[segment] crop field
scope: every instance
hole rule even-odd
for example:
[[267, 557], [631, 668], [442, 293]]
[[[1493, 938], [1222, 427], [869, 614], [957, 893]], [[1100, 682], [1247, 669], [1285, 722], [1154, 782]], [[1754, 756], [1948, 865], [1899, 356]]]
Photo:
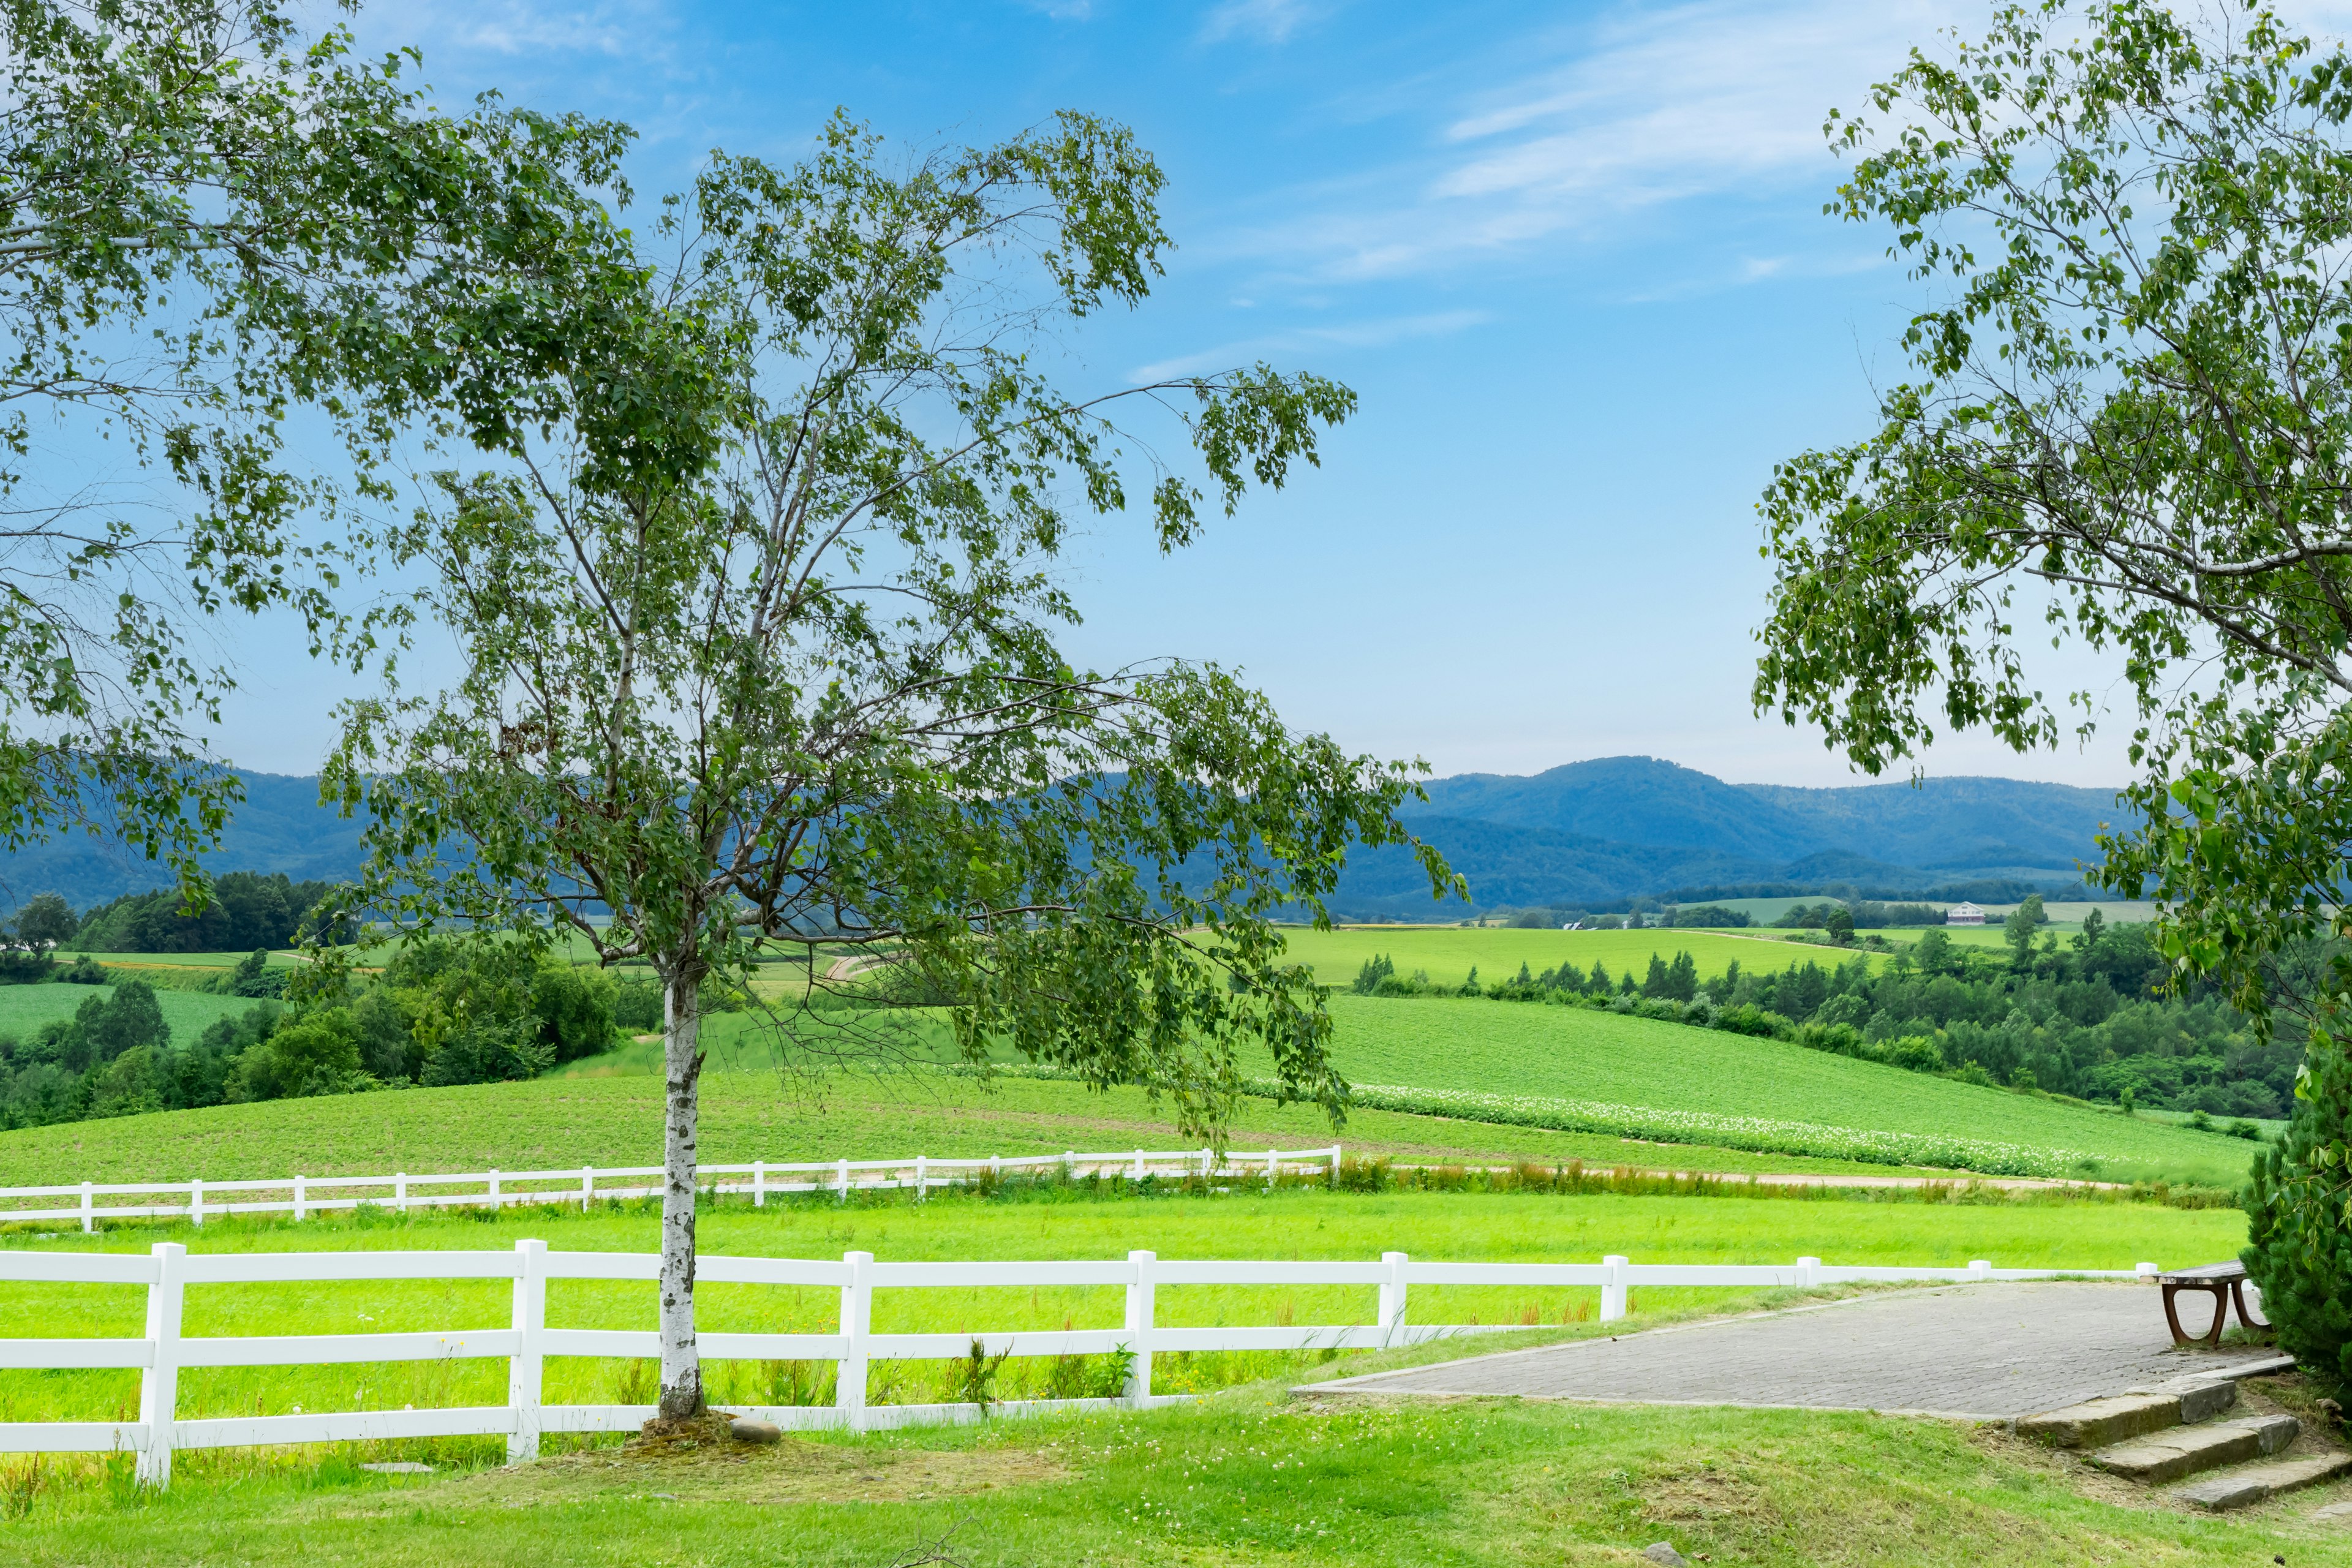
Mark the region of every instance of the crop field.
[[[1639, 1262], [1778, 1263], [1811, 1254], [1832, 1263], [1957, 1266], [1984, 1257], [2009, 1268], [2127, 1268], [2145, 1259], [2172, 1268], [2231, 1256], [2243, 1240], [2242, 1214], [2137, 1204], [1993, 1204], [1822, 1202], [1477, 1193], [1361, 1194], [1244, 1188], [1223, 1196], [1092, 1197], [1066, 1188], [996, 1198], [943, 1194], [919, 1205], [897, 1194], [849, 1205], [806, 1197], [755, 1210], [743, 1199], [711, 1205], [698, 1222], [706, 1254], [826, 1258], [862, 1248], [881, 1259], [1116, 1258], [1144, 1247], [1169, 1258], [1373, 1258], [1391, 1248], [1435, 1261], [1581, 1261], [1620, 1252]], [[201, 1251], [501, 1248], [532, 1236], [561, 1250], [653, 1252], [659, 1247], [657, 1205], [635, 1201], [583, 1215], [576, 1209], [292, 1222], [278, 1219], [5, 1238], [12, 1248], [138, 1250], [164, 1236]], [[502, 1325], [509, 1310], [507, 1282], [423, 1280], [191, 1287], [184, 1331], [192, 1335], [470, 1330]], [[197, 1370], [182, 1373], [183, 1415], [499, 1403], [502, 1362]], [[876, 1295], [875, 1331], [957, 1332], [1116, 1324], [1124, 1298], [1117, 1288], [895, 1289]], [[1168, 1326], [1371, 1321], [1371, 1287], [1161, 1287], [1156, 1320]], [[138, 1334], [145, 1299], [140, 1288], [0, 1284], [0, 1337]], [[1597, 1290], [1591, 1288], [1415, 1287], [1412, 1311], [1420, 1322], [1502, 1322], [1596, 1333]], [[831, 1332], [839, 1305], [834, 1290], [709, 1284], [697, 1292], [698, 1327], [712, 1331]], [[99, 1419], [134, 1394], [136, 1373], [0, 1372], [0, 1420]], [[560, 1281], [551, 1286], [551, 1326], [646, 1329], [656, 1321], [653, 1282]], [[1161, 1358], [1153, 1380], [1159, 1392], [1196, 1392], [1320, 1363], [1320, 1352], [1202, 1353]], [[638, 1365], [625, 1359], [563, 1358], [550, 1364], [550, 1402], [621, 1403]], [[1643, 1321], [1748, 1307], [1765, 1292], [1647, 1287], [1632, 1293], [1636, 1327]], [[809, 1404], [822, 1398], [802, 1372], [806, 1398], [769, 1398], [775, 1368], [729, 1362], [719, 1365], [720, 1397], [744, 1403]], [[878, 1369], [900, 1404], [941, 1398], [945, 1363], [889, 1363]], [[1044, 1363], [1011, 1369], [1003, 1386], [1010, 1397], [1051, 1370]]]
[[[224, 1106], [0, 1131], [0, 1185], [384, 1173], [541, 1169], [658, 1163], [662, 1084], [648, 1075], [426, 1089]], [[1007, 1079], [984, 1087], [970, 1079], [923, 1076], [780, 1080], [772, 1075], [712, 1073], [703, 1077], [700, 1152], [710, 1163], [1038, 1153], [1181, 1146], [1165, 1112], [1133, 1089], [1097, 1093], [1073, 1083]], [[1360, 1109], [1339, 1133], [1312, 1108], [1244, 1100], [1231, 1137], [1234, 1147], [1311, 1148], [1339, 1142], [1350, 1154], [1423, 1163], [1544, 1162], [1709, 1171], [1888, 1175], [1888, 1166], [1707, 1147], [1671, 1146], [1607, 1136]]]
[[[83, 1001], [94, 994], [110, 998], [113, 987], [51, 983], [39, 984], [0, 986], [0, 1033], [26, 1037], [45, 1022], [71, 1018]], [[239, 1014], [254, 1005], [252, 1000], [189, 991], [157, 988], [156, 994], [160, 1009], [177, 1043], [190, 1042], [219, 1017]]]
[[1588, 973], [1595, 962], [1605, 964], [1613, 979], [1631, 970], [1639, 980], [1654, 953], [1670, 960], [1678, 950], [1690, 952], [1702, 979], [1723, 973], [1734, 961], [1745, 967], [1779, 969], [1810, 956], [1829, 964], [1856, 956], [1843, 951], [1794, 948], [1770, 932], [1732, 933], [1696, 930], [1580, 931], [1465, 927], [1344, 927], [1323, 932], [1299, 926], [1283, 931], [1291, 959], [1312, 967], [1321, 984], [1344, 987], [1374, 954], [1389, 955], [1402, 974], [1423, 969], [1433, 981], [1459, 984], [1475, 965], [1486, 984], [1513, 977], [1523, 963], [1535, 974], [1570, 961]]
[[1787, 1043], [1581, 1009], [1467, 999], [1386, 999], [1333, 996], [1335, 1058], [1353, 1082], [1578, 1100], [1924, 1136], [1955, 1136], [2063, 1152], [2060, 1163], [2095, 1162], [2078, 1173], [2112, 1180], [2158, 1178], [2235, 1185], [2243, 1180], [2253, 1146], [2242, 1141], [1847, 1058]]

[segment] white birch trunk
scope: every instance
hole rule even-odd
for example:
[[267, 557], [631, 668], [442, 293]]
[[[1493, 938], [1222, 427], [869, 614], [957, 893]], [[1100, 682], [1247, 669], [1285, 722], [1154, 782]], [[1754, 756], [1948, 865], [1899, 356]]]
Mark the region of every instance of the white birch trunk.
[[699, 1070], [698, 979], [681, 969], [666, 977], [665, 1037], [666, 1104], [659, 1326], [661, 1354], [658, 1419], [679, 1420], [700, 1415], [705, 1405], [695, 1324], [697, 1146]]

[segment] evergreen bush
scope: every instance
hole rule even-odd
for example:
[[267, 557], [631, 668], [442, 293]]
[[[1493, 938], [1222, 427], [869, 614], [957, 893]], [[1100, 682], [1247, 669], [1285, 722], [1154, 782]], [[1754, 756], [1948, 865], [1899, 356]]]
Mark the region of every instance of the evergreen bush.
[[2285, 1137], [2256, 1157], [2245, 1199], [2251, 1240], [2241, 1257], [2262, 1296], [2262, 1311], [2276, 1328], [2278, 1342], [2309, 1371], [2342, 1390], [2352, 1385], [2352, 1061], [2340, 1040], [2314, 1041], [2298, 1081]]

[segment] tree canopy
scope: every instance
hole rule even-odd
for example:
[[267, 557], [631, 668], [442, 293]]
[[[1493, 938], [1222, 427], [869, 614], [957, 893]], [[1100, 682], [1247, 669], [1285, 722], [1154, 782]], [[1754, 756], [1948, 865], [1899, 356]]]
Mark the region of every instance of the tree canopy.
[[[1832, 211], [1893, 230], [1891, 251], [1941, 296], [1903, 335], [1911, 374], [1884, 395], [1874, 434], [1780, 464], [1761, 504], [1776, 574], [1755, 695], [1876, 773], [1932, 740], [1935, 722], [1985, 727], [2021, 750], [2060, 740], [2063, 706], [2032, 685], [2024, 639], [2074, 638], [2116, 657], [2134, 703], [2132, 821], [2105, 837], [2106, 885], [2163, 901], [2162, 950], [2179, 973], [2210, 976], [2265, 1030], [2283, 1008], [2300, 1019], [2315, 1056], [2344, 1051], [2352, 968], [2341, 955], [2306, 963], [2312, 939], [2347, 936], [2352, 799], [2343, 765], [2352, 736], [2352, 295], [2344, 272], [2352, 253], [2352, 58], [2294, 35], [2259, 5], [2189, 18], [2137, 2], [2004, 6], [1985, 36], [1937, 58], [1917, 50], [1856, 117], [1832, 116], [1831, 141], [1856, 162]], [[2304, 1136], [2256, 1187], [2256, 1227], [2352, 1226], [2352, 1170], [2296, 1164], [2336, 1145]], [[2315, 1115], [2310, 1094], [2341, 1094], [2345, 1074], [2305, 1068], [2295, 1116]], [[2347, 1321], [2340, 1276], [2336, 1303], [2295, 1317]], [[2097, 721], [2092, 694], [2074, 693], [2079, 731]]]
[[[383, 459], [395, 437], [430, 437], [454, 368], [419, 324], [418, 301], [529, 261], [589, 189], [610, 178], [626, 135], [616, 127], [481, 106], [457, 117], [436, 111], [408, 53], [364, 61], [343, 28], [307, 40], [280, 0], [0, 0], [0, 851], [76, 826], [104, 832], [175, 865], [185, 892], [202, 898], [197, 853], [214, 839], [239, 789], [203, 740], [236, 676], [190, 623], [210, 613], [285, 607], [304, 619], [316, 651], [364, 659], [386, 626], [337, 600], [365, 555], [340, 548], [335, 521], [359, 497], [386, 498]], [[122, 478], [60, 482], [95, 465], [42, 455], [58, 435], [116, 456]], [[308, 411], [341, 432], [332, 452], [298, 452], [289, 422]]]
[[[1321, 913], [1349, 844], [1414, 844], [1393, 816], [1412, 773], [1286, 730], [1265, 700], [1223, 668], [1171, 661], [1101, 672], [1071, 662], [1055, 631], [1077, 617], [1055, 567], [1080, 521], [1141, 502], [1163, 551], [1192, 540], [1207, 506], [1232, 512], [1250, 485], [1280, 486], [1355, 402], [1332, 381], [1256, 367], [1082, 396], [1062, 391], [1032, 357], [1048, 331], [1142, 300], [1160, 267], [1160, 170], [1122, 126], [1069, 112], [1005, 143], [903, 158], [845, 119], [797, 165], [720, 154], [646, 237], [583, 225], [529, 286], [451, 300], [443, 321], [462, 358], [485, 369], [465, 407], [470, 434], [499, 465], [440, 479], [441, 500], [386, 545], [436, 574], [429, 605], [463, 653], [463, 684], [352, 706], [329, 779], [370, 822], [369, 899], [415, 927], [458, 916], [473, 931], [569, 936], [607, 960], [649, 961], [666, 992], [667, 1114], [662, 1415], [687, 1419], [702, 1405], [692, 1314], [698, 1027], [707, 984], [752, 987], [755, 958], [795, 955], [785, 996], [760, 984], [782, 1038], [807, 1052], [957, 1055], [980, 1064], [1003, 1048], [1166, 1098], [1184, 1130], [1217, 1137], [1240, 1092], [1243, 1051], [1264, 1051], [1286, 1085], [1338, 1113], [1346, 1088], [1330, 1063], [1321, 990], [1282, 953], [1276, 913]], [[1133, 406], [1182, 435], [1192, 467], [1167, 460], [1111, 415]], [[903, 1005], [942, 1006], [952, 1039], [934, 1041], [929, 1012], [891, 1028]], [[814, 1013], [826, 993], [848, 993], [864, 1011]], [[1451, 881], [1433, 851], [1419, 850], [1434, 893]]]

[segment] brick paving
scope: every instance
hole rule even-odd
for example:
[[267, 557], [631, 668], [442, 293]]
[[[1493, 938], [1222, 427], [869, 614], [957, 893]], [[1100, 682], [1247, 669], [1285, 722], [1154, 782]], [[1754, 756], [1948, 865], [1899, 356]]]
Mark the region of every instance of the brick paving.
[[1486, 1355], [1311, 1385], [1309, 1391], [1370, 1394], [1517, 1396], [1610, 1402], [1738, 1405], [1925, 1413], [1995, 1420], [2047, 1411], [2142, 1384], [2267, 1359], [2270, 1352], [2241, 1350], [2210, 1354], [2173, 1350], [2155, 1289], [2135, 1284], [2020, 1282], [1939, 1287], [1756, 1316]]

